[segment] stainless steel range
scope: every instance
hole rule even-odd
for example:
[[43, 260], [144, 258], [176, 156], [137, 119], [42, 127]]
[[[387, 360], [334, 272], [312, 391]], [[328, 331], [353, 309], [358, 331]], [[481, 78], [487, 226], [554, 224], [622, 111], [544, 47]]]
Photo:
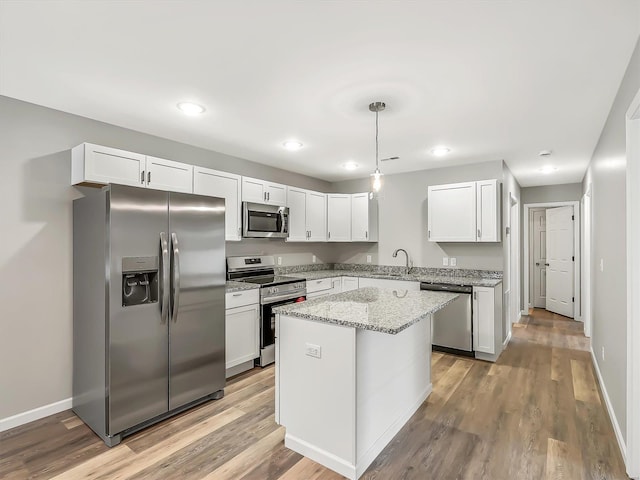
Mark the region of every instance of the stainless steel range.
[[275, 361], [275, 315], [272, 311], [275, 307], [291, 303], [296, 303], [306, 300], [306, 281], [299, 278], [275, 275], [275, 262], [273, 256], [240, 256], [238, 257], [227, 257], [227, 279], [257, 284], [260, 288], [261, 317], [260, 326], [260, 358], [256, 360], [256, 365], [263, 367]]

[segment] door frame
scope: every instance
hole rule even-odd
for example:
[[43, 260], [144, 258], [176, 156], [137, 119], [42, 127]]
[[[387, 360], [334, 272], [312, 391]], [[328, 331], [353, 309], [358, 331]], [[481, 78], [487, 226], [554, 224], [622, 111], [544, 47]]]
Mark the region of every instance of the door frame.
[[[529, 216], [526, 220], [529, 226], [529, 238], [524, 240], [528, 243], [530, 252], [533, 239], [533, 229], [531, 229], [531, 223], [533, 219], [533, 214], [538, 211], [545, 211], [546, 213], [546, 208], [542, 207], [533, 207], [529, 209]], [[529, 281], [528, 285], [530, 294], [531, 288], [531, 282], [534, 277], [533, 271], [534, 269], [534, 260], [533, 255], [530, 255], [530, 258], [524, 257], [523, 260], [528, 263], [529, 270], [528, 271], [529, 277]], [[535, 308], [532, 299], [530, 295], [529, 295], [528, 299], [534, 309]]]
[[559, 202], [531, 203], [524, 205], [524, 213], [523, 217], [527, 220], [524, 224], [524, 260], [524, 292], [524, 307], [527, 315], [530, 308], [529, 287], [530, 282], [529, 278], [530, 232], [529, 222], [530, 214], [530, 210], [534, 208], [550, 208], [566, 206], [572, 206], [574, 213], [574, 253], [575, 257], [574, 266], [574, 319], [581, 321], [580, 310], [581, 297], [580, 294], [580, 267], [581, 263], [580, 240], [580, 201], [565, 201]]
[[626, 217], [627, 293], [627, 400], [626, 409], [627, 417], [626, 460], [627, 472], [631, 478], [640, 478], [640, 409], [631, 407], [637, 405], [640, 400], [640, 349], [634, 347], [640, 344], [640, 299], [638, 294], [640, 290], [640, 219], [637, 213], [640, 206], [640, 197], [635, 188], [640, 182], [640, 90], [638, 90], [626, 113], [626, 155], [627, 163], [626, 186]]

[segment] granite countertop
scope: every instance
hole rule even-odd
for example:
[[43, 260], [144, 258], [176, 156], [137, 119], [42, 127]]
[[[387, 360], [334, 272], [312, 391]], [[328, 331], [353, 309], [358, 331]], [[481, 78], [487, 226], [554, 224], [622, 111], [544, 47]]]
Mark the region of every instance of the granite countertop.
[[459, 294], [444, 292], [396, 290], [371, 287], [335, 294], [304, 302], [285, 305], [275, 308], [274, 312], [316, 321], [392, 334], [396, 334], [447, 305], [457, 298]]
[[259, 289], [259, 285], [250, 283], [234, 281], [226, 281], [226, 293], [230, 293], [239, 291], [255, 289]]
[[442, 275], [416, 274], [393, 274], [381, 272], [377, 273], [371, 271], [361, 270], [347, 270], [337, 269], [335, 270], [320, 270], [290, 273], [286, 273], [287, 276], [299, 278], [304, 278], [308, 280], [345, 276], [352, 277], [385, 279], [447, 284], [456, 285], [494, 287], [502, 282], [502, 278], [490, 278], [478, 276], [460, 275]]

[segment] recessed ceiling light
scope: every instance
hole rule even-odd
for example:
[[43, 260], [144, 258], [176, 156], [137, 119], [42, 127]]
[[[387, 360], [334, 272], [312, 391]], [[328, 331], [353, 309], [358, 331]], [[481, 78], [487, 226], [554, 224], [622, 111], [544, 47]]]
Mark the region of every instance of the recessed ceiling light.
[[555, 167], [551, 165], [546, 165], [538, 170], [544, 174], [549, 174], [555, 171], [557, 171], [557, 167]]
[[201, 105], [189, 102], [181, 102], [177, 104], [177, 108], [187, 115], [198, 115], [203, 113], [207, 110]]
[[291, 140], [283, 143], [283, 147], [288, 150], [297, 150], [302, 149], [303, 145], [302, 143], [298, 141]]
[[450, 151], [449, 147], [443, 146], [435, 146], [431, 151], [431, 153], [435, 156], [439, 156], [437, 157], [443, 156], [449, 153]]
[[359, 168], [359, 164], [355, 162], [351, 161], [345, 163], [341, 166], [345, 169], [351, 171], [356, 169]]

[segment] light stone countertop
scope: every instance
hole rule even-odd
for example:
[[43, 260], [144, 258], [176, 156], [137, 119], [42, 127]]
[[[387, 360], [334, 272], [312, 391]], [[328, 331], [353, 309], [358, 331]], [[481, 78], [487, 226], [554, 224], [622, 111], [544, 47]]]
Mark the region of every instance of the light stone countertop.
[[411, 281], [433, 283], [439, 283], [456, 285], [494, 287], [502, 282], [502, 278], [489, 278], [477, 276], [471, 276], [453, 275], [447, 276], [419, 274], [406, 274], [394, 275], [382, 273], [374, 273], [370, 271], [360, 270], [345, 270], [337, 269], [335, 270], [319, 270], [302, 272], [288, 273], [283, 275], [310, 280], [345, 276], [349, 277], [370, 278]]
[[226, 293], [230, 293], [239, 291], [257, 289], [259, 288], [259, 285], [245, 282], [231, 281], [226, 281]]
[[299, 303], [285, 305], [275, 308], [274, 312], [316, 321], [392, 334], [396, 334], [413, 324], [425, 318], [449, 304], [460, 295], [455, 293], [426, 291], [414, 291], [386, 289], [374, 287], [369, 287], [331, 295]]

